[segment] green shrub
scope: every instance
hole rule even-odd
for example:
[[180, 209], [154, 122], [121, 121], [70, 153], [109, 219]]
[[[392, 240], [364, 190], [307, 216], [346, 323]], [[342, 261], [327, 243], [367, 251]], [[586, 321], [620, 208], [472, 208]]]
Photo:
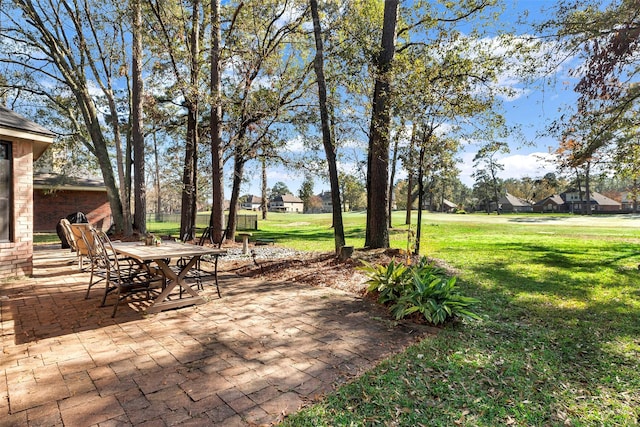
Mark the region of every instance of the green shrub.
[[422, 257], [418, 264], [408, 267], [401, 263], [397, 263], [393, 260], [386, 266], [366, 263], [361, 269], [368, 275], [368, 292], [377, 291], [379, 295], [378, 302], [388, 305], [393, 316], [398, 320], [419, 312], [428, 322], [438, 325], [457, 317], [472, 319], [480, 318], [470, 308], [479, 301], [475, 299], [461, 295], [457, 290], [455, 277], [447, 278], [443, 271], [427, 261], [426, 257]]
[[369, 278], [366, 283], [368, 283], [367, 292], [377, 291], [379, 294], [379, 302], [384, 303], [396, 301], [400, 296], [406, 293], [406, 288], [410, 286], [411, 276], [411, 270], [401, 263], [395, 263], [393, 259], [387, 266], [379, 265], [375, 265], [362, 261], [364, 265], [360, 269], [366, 273]]

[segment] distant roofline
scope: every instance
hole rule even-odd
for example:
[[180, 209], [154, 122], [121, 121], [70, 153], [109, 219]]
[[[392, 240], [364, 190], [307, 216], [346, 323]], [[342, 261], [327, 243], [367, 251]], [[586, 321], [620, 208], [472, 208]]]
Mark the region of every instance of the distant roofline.
[[67, 176], [58, 174], [48, 173], [34, 173], [33, 180], [33, 185], [34, 189], [56, 189], [60, 191], [68, 191], [72, 190], [79, 191], [89, 191], [106, 192], [107, 190], [106, 186], [103, 181], [95, 179], [81, 178]]

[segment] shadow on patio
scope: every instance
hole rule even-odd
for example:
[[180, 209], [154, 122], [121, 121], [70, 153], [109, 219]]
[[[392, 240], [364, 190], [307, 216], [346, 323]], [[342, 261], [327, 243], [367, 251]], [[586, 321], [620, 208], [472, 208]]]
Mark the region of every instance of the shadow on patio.
[[205, 285], [206, 304], [145, 316], [136, 307], [123, 305], [114, 320], [110, 318], [111, 307], [99, 308], [101, 289], [96, 288], [88, 300], [83, 299], [89, 274], [78, 271], [75, 257], [65, 250], [46, 248], [34, 251], [34, 278], [0, 284], [3, 356], [0, 371], [5, 377], [0, 386], [0, 417], [11, 424], [32, 425], [50, 424], [85, 425], [108, 421], [132, 425], [153, 422], [163, 425], [246, 425], [277, 422], [285, 414], [290, 413], [415, 341], [423, 333], [389, 322], [380, 308], [354, 295], [323, 287], [315, 287], [293, 283], [270, 283], [236, 276], [223, 271], [220, 278], [222, 299], [218, 299], [214, 287]]

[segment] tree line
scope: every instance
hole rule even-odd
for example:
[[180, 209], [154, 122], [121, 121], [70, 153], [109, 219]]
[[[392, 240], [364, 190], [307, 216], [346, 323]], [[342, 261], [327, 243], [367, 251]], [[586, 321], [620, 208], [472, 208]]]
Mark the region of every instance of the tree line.
[[[561, 142], [579, 139], [586, 144], [567, 159], [567, 168], [583, 167], [615, 139], [617, 156], [628, 160], [632, 144], [636, 87], [610, 87], [611, 77], [634, 76], [625, 65], [637, 47], [637, 25], [629, 0], [603, 10], [597, 3], [576, 9], [572, 1], [555, 5], [554, 17], [538, 26], [538, 35], [525, 36], [494, 28], [497, 13], [506, 5], [494, 0], [469, 0], [462, 2], [412, 2], [361, 0], [319, 2], [312, 0], [181, 1], [133, 0], [128, 2], [55, 0], [10, 0], [0, 10], [0, 97], [5, 104], [21, 108], [59, 134], [59, 142], [46, 161], [74, 173], [89, 173], [94, 166], [103, 177], [117, 230], [126, 234], [146, 232], [147, 186], [151, 186], [159, 211], [161, 194], [170, 187], [180, 194], [181, 237], [193, 238], [198, 201], [205, 195], [211, 202], [213, 239], [234, 238], [236, 212], [248, 162], [260, 161], [263, 173], [269, 165], [280, 164], [325, 176], [331, 186], [336, 252], [345, 242], [340, 209], [348, 181], [337, 166], [357, 140], [364, 141], [362, 167], [366, 193], [367, 220], [365, 245], [374, 248], [389, 246], [390, 213], [398, 169], [408, 170], [407, 195], [417, 195], [421, 207], [429, 185], [453, 189], [458, 183], [457, 154], [463, 141], [479, 141], [478, 162], [490, 161], [492, 154], [505, 149], [512, 130], [501, 113], [502, 102], [513, 94], [513, 87], [501, 83], [501, 75], [507, 71], [524, 81], [550, 62], [540, 53], [551, 35], [556, 42], [556, 52], [581, 51], [594, 70], [579, 80], [577, 113], [558, 125]], [[225, 164], [231, 171], [230, 221], [224, 226]], [[297, 137], [308, 150], [309, 156], [293, 156], [287, 147]], [[478, 167], [477, 180], [489, 179], [490, 168]], [[603, 46], [608, 46], [616, 55], [606, 55]], [[623, 169], [632, 175], [635, 166]], [[150, 162], [152, 179], [147, 178]]]

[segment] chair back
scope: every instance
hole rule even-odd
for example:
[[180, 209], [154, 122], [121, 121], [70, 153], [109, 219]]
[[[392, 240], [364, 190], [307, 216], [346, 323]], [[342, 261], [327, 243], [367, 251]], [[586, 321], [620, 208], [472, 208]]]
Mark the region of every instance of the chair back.
[[202, 235], [198, 241], [198, 245], [202, 247], [207, 240], [212, 244], [216, 245], [218, 249], [220, 249], [224, 241], [226, 236], [227, 231], [226, 227], [223, 231], [220, 242], [214, 242], [212, 234], [212, 231], [211, 226], [207, 226], [204, 230], [202, 234]]
[[92, 228], [90, 224], [86, 223], [75, 223], [70, 225], [70, 229], [76, 243], [78, 255], [86, 255], [90, 256], [93, 250], [94, 242], [93, 236], [91, 232]]
[[95, 258], [94, 261], [99, 269], [106, 271], [108, 275], [114, 278], [118, 278], [120, 275], [120, 267], [117, 255], [108, 236], [102, 231], [94, 229], [91, 229], [89, 234], [91, 235], [93, 252]]
[[68, 244], [71, 247], [72, 251], [77, 252], [78, 248], [77, 247], [77, 243], [75, 237], [72, 232], [71, 227], [71, 225], [68, 219], [64, 218], [63, 217], [60, 221], [60, 223], [61, 227]]

